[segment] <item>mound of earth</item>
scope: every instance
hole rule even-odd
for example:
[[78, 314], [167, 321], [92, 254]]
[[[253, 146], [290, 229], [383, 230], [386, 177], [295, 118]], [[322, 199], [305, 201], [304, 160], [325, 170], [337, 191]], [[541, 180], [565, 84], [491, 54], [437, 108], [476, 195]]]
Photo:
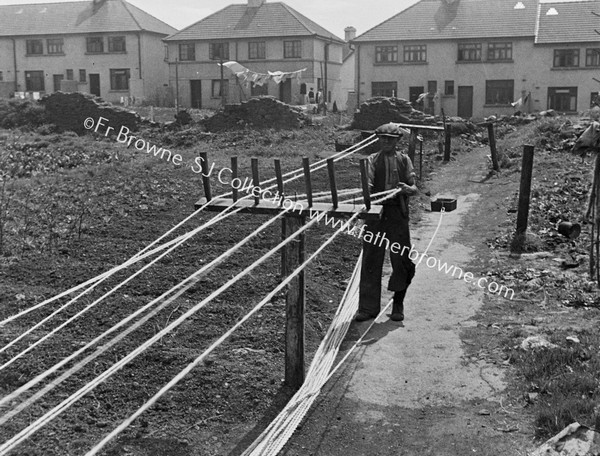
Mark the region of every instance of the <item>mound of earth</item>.
[[351, 126], [352, 129], [369, 130], [374, 130], [379, 126], [389, 122], [419, 124], [429, 123], [430, 120], [433, 121], [433, 117], [427, 115], [413, 108], [410, 102], [404, 99], [392, 97], [374, 97], [361, 104], [358, 112], [354, 116]]
[[253, 98], [248, 101], [237, 104], [226, 105], [213, 116], [207, 119], [203, 123], [207, 131], [218, 131], [239, 129], [248, 126], [257, 129], [265, 128], [284, 129], [294, 129], [302, 127], [308, 119], [301, 109], [294, 107], [282, 102], [271, 96]]

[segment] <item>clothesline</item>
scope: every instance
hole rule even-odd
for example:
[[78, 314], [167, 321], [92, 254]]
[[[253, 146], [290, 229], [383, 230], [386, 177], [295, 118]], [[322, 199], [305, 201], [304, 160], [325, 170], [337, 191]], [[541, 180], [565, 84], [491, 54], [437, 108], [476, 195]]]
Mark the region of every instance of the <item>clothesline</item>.
[[[271, 80], [278, 84], [284, 82], [288, 79], [301, 79], [301, 73], [307, 70], [307, 68], [291, 72], [274, 71], [276, 72], [268, 71], [268, 74], [255, 72], [242, 65], [235, 61], [229, 61], [222, 64], [225, 67], [232, 71], [238, 78], [243, 78], [242, 82], [247, 86], [251, 83], [257, 86], [261, 86]], [[218, 65], [222, 65], [219, 62]]]

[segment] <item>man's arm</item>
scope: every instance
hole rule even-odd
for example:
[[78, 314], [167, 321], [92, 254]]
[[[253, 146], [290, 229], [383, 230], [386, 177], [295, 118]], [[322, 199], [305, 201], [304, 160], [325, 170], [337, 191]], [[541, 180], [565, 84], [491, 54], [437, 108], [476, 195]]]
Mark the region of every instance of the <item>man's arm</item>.
[[403, 154], [401, 159], [404, 166], [403, 167], [405, 171], [404, 181], [401, 180], [397, 186], [403, 190], [399, 193], [409, 196], [412, 196], [418, 193], [418, 189], [416, 185], [416, 175], [411, 161], [408, 156]]

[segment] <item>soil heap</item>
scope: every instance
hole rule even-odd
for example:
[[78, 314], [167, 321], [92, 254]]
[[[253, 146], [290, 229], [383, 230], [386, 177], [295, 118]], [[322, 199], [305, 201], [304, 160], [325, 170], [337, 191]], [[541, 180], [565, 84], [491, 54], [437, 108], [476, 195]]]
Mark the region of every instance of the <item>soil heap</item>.
[[92, 95], [74, 92], [73, 93], [56, 92], [41, 98], [40, 102], [45, 108], [48, 120], [59, 128], [61, 131], [68, 130], [81, 134], [87, 131], [84, 125], [84, 120], [90, 116], [96, 123], [101, 116], [109, 120], [102, 122], [106, 125], [112, 126], [117, 134], [123, 125], [132, 131], [137, 131], [142, 119], [138, 114], [132, 111], [108, 103], [99, 98]]
[[289, 105], [282, 102], [271, 96], [253, 98], [240, 104], [230, 104], [225, 106], [213, 116], [203, 121], [204, 127], [209, 131], [217, 131], [239, 129], [248, 126], [255, 128], [295, 129], [301, 127], [306, 123], [308, 119], [301, 109]]
[[433, 117], [425, 115], [424, 113], [413, 108], [410, 102], [404, 99], [392, 97], [374, 97], [361, 104], [359, 110], [354, 116], [351, 126], [352, 129], [369, 130], [374, 130], [379, 126], [389, 122], [419, 124], [429, 123], [433, 121]]

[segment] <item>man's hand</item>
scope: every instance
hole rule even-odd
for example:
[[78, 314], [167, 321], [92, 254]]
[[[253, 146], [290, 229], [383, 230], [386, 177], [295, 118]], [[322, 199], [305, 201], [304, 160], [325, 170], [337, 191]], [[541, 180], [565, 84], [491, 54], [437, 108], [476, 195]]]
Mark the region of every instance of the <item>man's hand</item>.
[[403, 182], [399, 182], [397, 188], [400, 188], [401, 190], [400, 194], [412, 195], [416, 193], [416, 188]]

